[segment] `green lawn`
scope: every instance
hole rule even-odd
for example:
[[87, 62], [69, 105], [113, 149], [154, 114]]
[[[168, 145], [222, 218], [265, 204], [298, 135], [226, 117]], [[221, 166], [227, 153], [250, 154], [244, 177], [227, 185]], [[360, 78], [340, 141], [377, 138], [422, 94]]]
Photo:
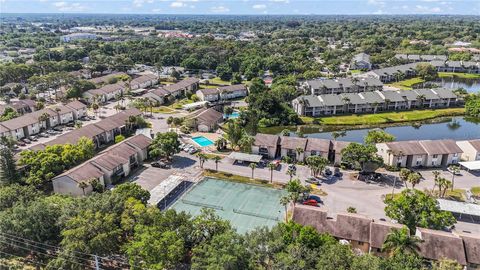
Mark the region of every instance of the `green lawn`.
[[212, 85], [200, 84], [200, 89], [213, 88], [217, 88], [220, 86], [216, 85]]
[[448, 109], [425, 110], [419, 110], [396, 112], [388, 112], [373, 114], [347, 115], [343, 116], [333, 116], [316, 118], [310, 117], [301, 117], [301, 118], [305, 124], [311, 124], [314, 120], [318, 121], [318, 124], [329, 125], [369, 125], [391, 123], [397, 123], [413, 121], [420, 121], [439, 117], [464, 115], [465, 111], [465, 108], [446, 108]]
[[454, 78], [471, 79], [480, 79], [480, 74], [461, 73], [445, 72], [438, 72], [438, 76], [441, 78], [451, 78], [456, 77]]
[[418, 77], [416, 77], [414, 78], [408, 79], [393, 83], [387, 84], [389, 86], [396, 87], [403, 90], [412, 90], [414, 85], [419, 84], [425, 82], [424, 80]]
[[480, 198], [480, 186], [476, 187], [472, 187], [471, 189], [472, 195], [478, 198]]
[[190, 104], [194, 102], [194, 101], [189, 99], [183, 98], [185, 99], [178, 100], [176, 101], [172, 104], [168, 106], [169, 108], [174, 109], [181, 109], [183, 105]]
[[360, 70], [359, 70], [348, 70], [352, 73], [350, 74], [360, 74], [364, 72]]
[[220, 77], [214, 77], [216, 78], [208, 79], [208, 80], [211, 84], [226, 85], [231, 85], [230, 81], [225, 81], [219, 78]]
[[166, 114], [173, 113], [176, 111], [173, 109], [165, 106], [162, 106], [158, 107], [154, 107], [153, 110], [154, 113], [164, 113]]
[[268, 180], [256, 179], [252, 179], [248, 177], [241, 176], [223, 172], [219, 172], [212, 170], [206, 169], [203, 173], [204, 176], [216, 178], [228, 181], [243, 183], [248, 184], [255, 184], [264, 186], [269, 187], [280, 188], [284, 186], [277, 183], [271, 184]]

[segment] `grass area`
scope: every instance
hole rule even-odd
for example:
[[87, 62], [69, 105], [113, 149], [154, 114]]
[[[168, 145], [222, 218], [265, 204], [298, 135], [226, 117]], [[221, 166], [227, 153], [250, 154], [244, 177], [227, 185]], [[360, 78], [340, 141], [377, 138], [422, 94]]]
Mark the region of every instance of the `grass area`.
[[471, 79], [480, 79], [480, 74], [461, 73], [447, 72], [438, 72], [438, 76], [441, 78], [454, 78]]
[[[452, 200], [454, 201], [465, 202], [467, 197], [466, 196], [466, 191], [463, 189], [454, 189], [452, 190], [448, 189], [445, 194], [444, 199]], [[432, 194], [434, 197], [438, 197], [438, 189], [435, 189]]]
[[353, 76], [353, 74], [359, 74], [364, 73], [360, 70], [349, 70]]
[[181, 109], [183, 105], [190, 104], [194, 102], [194, 101], [189, 99], [183, 98], [185, 99], [178, 100], [174, 102], [175, 103], [169, 105], [168, 107], [172, 109]]
[[161, 107], [154, 107], [153, 110], [154, 113], [165, 113], [163, 114], [175, 113], [175, 110], [171, 108], [163, 106], [159, 106]]
[[222, 78], [216, 77], [215, 78], [209, 79], [208, 78], [209, 83], [213, 84], [224, 85], [231, 85], [230, 81], [226, 81], [221, 79]]
[[397, 82], [391, 83], [386, 85], [393, 87], [396, 87], [403, 90], [412, 90], [414, 85], [419, 84], [425, 82], [424, 80], [418, 77], [413, 78], [409, 79], [408, 79]]
[[311, 194], [317, 195], [320, 196], [326, 196], [329, 194], [320, 188], [317, 187], [313, 188], [312, 186], [312, 189], [310, 193]]
[[480, 186], [476, 187], [472, 187], [471, 190], [472, 195], [478, 198], [480, 198]]
[[370, 125], [390, 123], [396, 123], [427, 120], [439, 117], [456, 116], [462, 115], [466, 112], [464, 108], [448, 108], [444, 109], [404, 111], [398, 112], [388, 112], [373, 114], [350, 115], [340, 116], [333, 116], [316, 118], [310, 117], [300, 117], [305, 124], [312, 124], [315, 119], [318, 124], [329, 125]]
[[[392, 194], [390, 193], [385, 195], [384, 196], [384, 201], [388, 200], [392, 198]], [[402, 195], [399, 193], [394, 193], [393, 198], [393, 199], [397, 199]]]
[[214, 88], [218, 88], [220, 86], [216, 85], [212, 85], [200, 84], [200, 89]]
[[260, 179], [251, 179], [251, 178], [218, 171], [210, 170], [206, 169], [205, 171], [204, 169], [203, 175], [207, 177], [217, 178], [222, 180], [235, 182], [248, 184], [252, 184], [273, 188], [283, 188], [283, 185], [281, 185], [277, 183], [269, 183], [269, 181]]

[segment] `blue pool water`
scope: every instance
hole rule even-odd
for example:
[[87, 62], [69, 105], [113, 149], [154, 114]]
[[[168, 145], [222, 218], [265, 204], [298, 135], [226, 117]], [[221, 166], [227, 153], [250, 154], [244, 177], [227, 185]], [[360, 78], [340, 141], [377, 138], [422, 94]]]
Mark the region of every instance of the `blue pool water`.
[[228, 114], [224, 114], [224, 118], [226, 119], [226, 118], [230, 119], [234, 119], [239, 117], [239, 112], [232, 112], [234, 113], [227, 115]]
[[207, 138], [203, 136], [197, 136], [199, 137], [195, 137], [191, 139], [200, 146], [203, 147], [209, 146], [215, 144], [212, 141]]

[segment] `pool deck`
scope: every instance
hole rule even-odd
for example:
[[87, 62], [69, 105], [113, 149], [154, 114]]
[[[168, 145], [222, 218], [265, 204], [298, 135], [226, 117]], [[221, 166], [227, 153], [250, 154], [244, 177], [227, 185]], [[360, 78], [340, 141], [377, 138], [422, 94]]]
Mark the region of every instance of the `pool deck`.
[[195, 133], [191, 133], [188, 139], [189, 143], [197, 147], [199, 147], [205, 150], [209, 150], [213, 151], [215, 150], [215, 146], [214, 144], [207, 146], [203, 147], [201, 146], [193, 140], [193, 138], [202, 136], [208, 139], [214, 143], [218, 138], [222, 137], [222, 135], [217, 133], [209, 133], [197, 132], [193, 132]]

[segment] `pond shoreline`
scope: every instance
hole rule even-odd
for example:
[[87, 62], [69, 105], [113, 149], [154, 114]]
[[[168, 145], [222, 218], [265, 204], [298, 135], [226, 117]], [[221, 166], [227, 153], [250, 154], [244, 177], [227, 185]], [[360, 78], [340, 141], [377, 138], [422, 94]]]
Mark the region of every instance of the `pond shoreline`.
[[325, 125], [319, 124], [304, 124], [292, 126], [279, 126], [273, 127], [259, 128], [259, 133], [274, 134], [279, 134], [283, 130], [287, 129], [293, 132], [304, 129], [317, 129], [317, 132], [329, 132], [349, 130], [358, 130], [362, 129], [383, 128], [394, 127], [422, 125], [429, 124], [444, 123], [449, 122], [455, 117], [461, 117], [461, 115], [456, 116], [444, 116], [428, 119], [416, 121], [410, 121], [390, 123], [367, 124], [353, 125]]

